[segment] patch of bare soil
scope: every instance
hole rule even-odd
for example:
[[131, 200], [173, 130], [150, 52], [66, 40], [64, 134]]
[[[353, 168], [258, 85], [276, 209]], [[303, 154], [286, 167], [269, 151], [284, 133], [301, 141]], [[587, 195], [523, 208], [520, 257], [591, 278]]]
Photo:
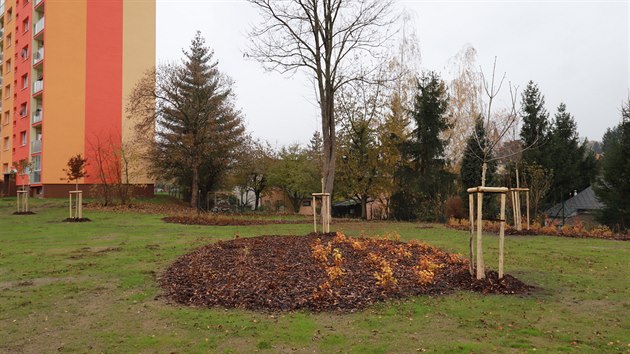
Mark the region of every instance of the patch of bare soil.
[[91, 222], [92, 220], [88, 218], [67, 218], [63, 220], [63, 222], [74, 223]]
[[34, 215], [37, 213], [30, 211], [26, 211], [28, 212], [14, 212], [13, 215]]
[[403, 242], [391, 240], [346, 237], [341, 233], [319, 234], [312, 233], [306, 236], [265, 236], [222, 241], [202, 247], [176, 260], [159, 279], [167, 298], [178, 303], [195, 306], [237, 308], [268, 311], [288, 311], [302, 309], [314, 311], [354, 311], [384, 300], [426, 294], [436, 295], [450, 293], [457, 290], [468, 290], [491, 294], [526, 294], [533, 288], [508, 275], [499, 280], [495, 272], [487, 272], [487, 279], [478, 281], [468, 274], [468, 261], [459, 255], [449, 253], [420, 242]]

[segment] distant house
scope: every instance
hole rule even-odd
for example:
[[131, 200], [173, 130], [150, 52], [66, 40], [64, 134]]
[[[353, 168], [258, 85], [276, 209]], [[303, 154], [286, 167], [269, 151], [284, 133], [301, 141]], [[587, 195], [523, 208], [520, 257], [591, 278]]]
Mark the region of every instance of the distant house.
[[565, 223], [566, 224], [573, 224], [579, 220], [581, 222], [586, 225], [593, 225], [598, 223], [594, 219], [594, 213], [598, 210], [602, 209], [603, 205], [597, 198], [591, 185], [589, 187], [562, 203], [558, 203], [544, 213], [551, 222]]
[[[272, 187], [261, 196], [261, 205], [265, 210], [269, 211], [285, 213], [292, 213], [294, 212], [291, 198], [280, 188]], [[311, 204], [313, 199], [309, 196], [300, 201], [300, 205], [298, 213], [302, 215], [313, 215]]]
[[[344, 201], [333, 203], [332, 216], [340, 218], [361, 218], [362, 214], [361, 207], [361, 202], [355, 199], [349, 199]], [[384, 204], [377, 200], [369, 199], [366, 206], [367, 216], [366, 220], [379, 220], [386, 219], [387, 215], [387, 209]]]

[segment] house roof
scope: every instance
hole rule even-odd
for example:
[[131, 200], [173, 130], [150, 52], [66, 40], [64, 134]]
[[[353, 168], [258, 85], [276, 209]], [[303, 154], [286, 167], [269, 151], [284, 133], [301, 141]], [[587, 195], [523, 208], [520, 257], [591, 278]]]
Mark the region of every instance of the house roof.
[[[564, 202], [564, 215], [566, 217], [572, 216], [580, 211], [589, 211], [602, 209], [603, 205], [597, 198], [591, 185], [589, 187], [579, 193], [573, 197]], [[553, 218], [560, 217], [563, 215], [562, 209], [563, 203], [559, 203], [554, 206], [544, 213]]]

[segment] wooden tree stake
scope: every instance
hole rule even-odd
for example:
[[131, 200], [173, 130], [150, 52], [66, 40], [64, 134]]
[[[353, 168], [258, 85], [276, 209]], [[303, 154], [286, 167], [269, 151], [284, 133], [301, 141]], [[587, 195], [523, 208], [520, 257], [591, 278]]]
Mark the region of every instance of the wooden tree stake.
[[470, 229], [469, 242], [469, 271], [471, 276], [474, 276], [473, 270], [473, 266], [474, 258], [473, 260], [474, 251], [473, 247], [474, 229], [474, 194], [469, 194], [469, 224]]
[[530, 190], [526, 191], [526, 210], [527, 226], [527, 230], [530, 230], [530, 204], [529, 191]]
[[477, 265], [476, 275], [477, 279], [485, 279], [485, 268], [483, 256], [482, 235], [482, 229], [483, 221], [482, 223], [483, 205], [483, 193], [477, 193], [477, 257], [476, 267]]
[[500, 219], [501, 219], [500, 223], [499, 246], [499, 279], [503, 279], [504, 267], [504, 249], [505, 227], [505, 216], [506, 194], [502, 192], [501, 197], [501, 210]]

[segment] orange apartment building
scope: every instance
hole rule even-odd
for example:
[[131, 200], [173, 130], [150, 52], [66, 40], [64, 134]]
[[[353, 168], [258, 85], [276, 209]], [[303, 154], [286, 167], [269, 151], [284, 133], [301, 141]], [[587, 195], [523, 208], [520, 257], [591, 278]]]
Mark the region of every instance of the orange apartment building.
[[[88, 176], [80, 182], [82, 190], [100, 182], [96, 164], [90, 162], [96, 141], [105, 141], [116, 146], [133, 138], [133, 124], [125, 113], [126, 99], [136, 83], [155, 63], [156, 50], [155, 29], [156, 8], [155, 0], [5, 0], [0, 6], [0, 49], [1, 71], [0, 98], [0, 177], [6, 185], [12, 181], [29, 186], [33, 195], [48, 197], [67, 196], [67, 191], [75, 187], [64, 181], [64, 170], [70, 157], [80, 153], [88, 158]], [[140, 193], [153, 195], [153, 182], [145, 177], [138, 177], [132, 182], [140, 186]], [[31, 168], [28, 175], [22, 176], [14, 174], [14, 166], [22, 162], [30, 163]]]

